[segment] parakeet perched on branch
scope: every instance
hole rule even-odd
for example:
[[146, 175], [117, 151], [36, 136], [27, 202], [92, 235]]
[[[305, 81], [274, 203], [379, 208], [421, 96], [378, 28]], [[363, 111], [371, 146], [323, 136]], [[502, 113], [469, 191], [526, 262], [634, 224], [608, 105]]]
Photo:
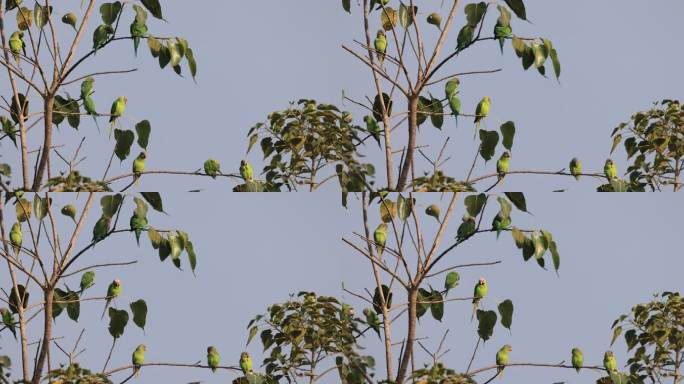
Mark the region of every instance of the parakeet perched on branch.
[[510, 153], [506, 150], [501, 156], [497, 162], [497, 171], [499, 179], [500, 180], [502, 180], [508, 172], [509, 171], [509, 167]]
[[570, 172], [575, 178], [578, 182], [580, 178], [580, 174], [582, 173], [582, 166], [580, 160], [577, 158], [573, 158], [570, 163], [569, 168], [570, 168]]
[[146, 347], [144, 344], [140, 344], [135, 350], [132, 355], [132, 363], [134, 366], [134, 375], [136, 378], [140, 375], [139, 374], [142, 364], [144, 364]]
[[480, 278], [477, 284], [475, 285], [472, 303], [473, 303], [473, 313], [471, 317], [471, 322], [474, 317], [480, 302], [488, 293], [488, 284], [485, 278]]
[[132, 169], [133, 175], [134, 173], [134, 178], [136, 185], [138, 185], [141, 174], [144, 172], [145, 168], [145, 164], [146, 156], [145, 152], [140, 152], [140, 153], [133, 162]]
[[21, 224], [18, 222], [13, 224], [10, 233], [10, 240], [14, 251], [16, 255], [18, 255], [23, 241], [23, 235], [21, 227]]
[[11, 34], [9, 41], [10, 51], [12, 52], [18, 66], [20, 63], [20, 55], [22, 54], [26, 57], [25, 43], [23, 40], [24, 32], [20, 31], [16, 31]]
[[108, 287], [107, 294], [106, 298], [107, 296], [105, 307], [102, 314], [101, 319], [103, 318], [112, 300], [120, 295], [122, 289], [120, 279], [116, 279], [112, 281]]
[[383, 65], [388, 44], [386, 36], [384, 30], [378, 30], [374, 44], [375, 49], [378, 60], [381, 66]]
[[214, 373], [220, 364], [220, 356], [215, 346], [209, 346], [207, 349], [207, 363]]
[[239, 171], [242, 178], [246, 181], [251, 181], [253, 178], [253, 169], [251, 165], [246, 160], [242, 160], [240, 166]]
[[617, 370], [617, 365], [615, 357], [613, 352], [609, 350], [605, 352], [604, 357], [603, 363], [604, 367], [609, 373], [616, 372]]
[[243, 352], [241, 355], [239, 363], [241, 369], [244, 374], [252, 373], [253, 369], [252, 360], [248, 352]]
[[573, 348], [572, 351], [572, 366], [576, 369], [577, 373], [579, 373], [583, 365], [583, 355], [582, 351], [578, 348]]
[[506, 344], [498, 351], [496, 355], [497, 373], [497, 377], [502, 377], [505, 366], [508, 364], [509, 358], [508, 353], [512, 351], [512, 345]]
[[111, 114], [109, 122], [111, 123], [112, 128], [115, 126], [116, 122], [124, 113], [126, 108], [127, 100], [127, 96], [119, 96], [113, 103], [111, 109]]
[[379, 258], [381, 256], [384, 250], [386, 244], [387, 236], [387, 225], [383, 222], [378, 226], [374, 232], [374, 239]]
[[480, 102], [477, 106], [476, 111], [476, 116], [474, 121], [478, 129], [481, 121], [489, 115], [491, 104], [491, 100], [489, 96], [485, 96]]
[[604, 166], [604, 173], [607, 179], [610, 181], [616, 178], [617, 178], [618, 174], [617, 168], [615, 164], [612, 160], [613, 159], [607, 159]]

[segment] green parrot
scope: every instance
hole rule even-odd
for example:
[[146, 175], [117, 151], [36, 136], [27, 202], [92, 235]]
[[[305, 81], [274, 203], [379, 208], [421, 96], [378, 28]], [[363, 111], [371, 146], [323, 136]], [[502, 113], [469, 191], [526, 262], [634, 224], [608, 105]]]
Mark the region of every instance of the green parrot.
[[500, 180], [502, 180], [508, 172], [509, 170], [509, 161], [511, 157], [509, 152], [505, 151], [501, 156], [497, 162], [497, 171], [499, 179]]
[[448, 81], [445, 85], [445, 95], [448, 100], [451, 111], [455, 118], [456, 128], [458, 128], [458, 117], [461, 111], [461, 102], [458, 96], [459, 91], [458, 90], [460, 83], [460, 81], [457, 77]]
[[489, 96], [485, 96], [480, 102], [477, 106], [476, 111], [476, 116], [474, 121], [478, 129], [482, 120], [487, 117], [490, 111], [491, 104], [491, 100]]
[[494, 218], [492, 224], [492, 229], [496, 230], [497, 234], [497, 239], [503, 229], [504, 230], [506, 229], [511, 225], [511, 221], [510, 216], [506, 217], [503, 217], [501, 213], [498, 213]]
[[573, 348], [572, 351], [572, 366], [576, 369], [577, 373], [579, 373], [583, 365], [583, 355], [582, 351], [578, 348]]
[[474, 317], [480, 302], [488, 293], [488, 283], [484, 278], [480, 278], [477, 284], [475, 285], [472, 303], [473, 303], [473, 313], [471, 317], [471, 322]]
[[241, 369], [244, 374], [248, 374], [253, 372], [253, 369], [252, 360], [248, 352], [242, 352], [240, 358], [239, 364]]
[[606, 160], [604, 167], [604, 173], [607, 179], [610, 181], [613, 179], [617, 178], [618, 174], [617, 168], [614, 162], [610, 158]]
[[606, 351], [604, 355], [603, 364], [605, 368], [609, 373], [616, 372], [617, 370], [617, 365], [615, 357], [613, 352], [609, 350], [610, 351]]
[[374, 44], [378, 60], [381, 66], [383, 65], [388, 44], [384, 30], [378, 30]]
[[387, 236], [387, 225], [383, 222], [378, 226], [374, 232], [374, 239], [379, 258], [381, 256], [384, 250], [386, 244]]
[[439, 223], [440, 221], [440, 207], [434, 204], [429, 206], [428, 206], [425, 211], [427, 215], [434, 217]]
[[93, 117], [99, 132], [99, 125], [97, 119], [98, 114], [97, 112], [95, 103], [92, 95], [94, 92], [94, 78], [89, 77], [81, 83], [81, 97], [83, 100], [83, 105], [86, 112]]
[[23, 241], [23, 236], [21, 226], [19, 222], [13, 224], [10, 233], [10, 237], [11, 243], [13, 247], [14, 252], [18, 255]]
[[140, 344], [135, 350], [132, 355], [132, 363], [134, 366], [134, 377], [138, 378], [141, 367], [144, 363], [145, 357], [146, 347], [144, 344]]
[[366, 124], [366, 126], [367, 132], [375, 139], [378, 144], [379, 147], [381, 147], [380, 136], [380, 132], [381, 130], [378, 124], [372, 116], [368, 115], [363, 118]]
[[148, 225], [148, 222], [145, 216], [142, 217], [135, 214], [130, 218], [130, 228], [135, 232], [136, 241], [139, 247], [139, 241], [142, 231], [146, 229]]
[[93, 37], [93, 48], [95, 52], [100, 48], [107, 42], [109, 38], [114, 32], [113, 26], [108, 25], [104, 24], [97, 27], [94, 32]]
[[580, 160], [574, 157], [571, 161], [569, 166], [571, 174], [575, 177], [575, 179], [579, 181], [580, 177], [580, 175], [582, 172], [582, 166]]
[[217, 176], [220, 172], [220, 164], [217, 160], [211, 159], [209, 159], [204, 162], [204, 169], [205, 173], [214, 179], [216, 179]]
[[93, 237], [92, 241], [97, 242], [105, 238], [107, 234], [111, 222], [111, 218], [102, 216], [96, 223], [93, 229]]
[[141, 39], [147, 35], [148, 29], [147, 24], [139, 22], [137, 19], [130, 25], [130, 33], [133, 38], [135, 55], [137, 56], [137, 52]]
[[363, 312], [366, 318], [366, 322], [368, 326], [374, 330], [378, 335], [380, 337], [381, 337], [380, 332], [379, 325], [380, 327], [380, 321], [377, 315], [373, 310], [369, 308], [364, 308]]
[[427, 22], [435, 26], [440, 30], [441, 30], [441, 26], [442, 18], [440, 14], [436, 13], [431, 13], [427, 18]]
[[239, 171], [242, 178], [246, 181], [251, 181], [253, 178], [253, 169], [251, 165], [246, 160], [242, 160], [240, 166]]
[[22, 53], [26, 57], [25, 44], [23, 40], [24, 32], [20, 31], [16, 31], [11, 34], [9, 41], [10, 51], [11, 49], [18, 66], [20, 63], [20, 56]]
[[497, 373], [497, 377], [502, 377], [505, 366], [508, 364], [509, 358], [508, 353], [512, 351], [512, 345], [506, 344], [498, 351], [496, 355]]
[[498, 39], [502, 55], [503, 53], [503, 49], [505, 42], [506, 38], [510, 37], [512, 33], [512, 29], [510, 25], [503, 24], [501, 20], [498, 20], [495, 26], [494, 31], [494, 37]]
[[77, 16], [73, 13], [67, 13], [62, 17], [61, 21], [65, 24], [70, 25], [76, 30]]
[[102, 314], [101, 319], [103, 318], [112, 300], [116, 298], [120, 295], [122, 289], [120, 280], [115, 278], [108, 287], [106, 299], [106, 303]]
[[215, 346], [209, 346], [207, 349], [207, 363], [214, 373], [215, 372], [220, 363], [220, 356]]
[[117, 120], [120, 117], [124, 114], [127, 102], [127, 96], [119, 96], [113, 103], [111, 108], [111, 112], [110, 121], [112, 128], [114, 127]]
[[133, 172], [136, 185], [139, 185], [139, 180], [145, 168], [145, 164], [146, 156], [145, 152], [140, 152], [140, 153], [133, 162], [132, 168], [132, 172]]

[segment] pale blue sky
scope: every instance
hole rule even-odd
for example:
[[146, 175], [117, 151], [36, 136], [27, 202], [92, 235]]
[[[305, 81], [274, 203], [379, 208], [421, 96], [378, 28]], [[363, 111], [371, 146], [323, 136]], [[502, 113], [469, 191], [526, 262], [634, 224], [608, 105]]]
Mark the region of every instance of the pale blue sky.
[[[204, 358], [207, 344], [217, 344], [226, 362], [235, 362], [244, 345], [247, 321], [273, 302], [286, 300], [288, 293], [306, 289], [337, 295], [363, 309], [362, 304], [341, 292], [341, 282], [357, 290], [373, 286], [367, 264], [339, 240], [362, 228], [356, 201], [348, 211], [340, 208], [338, 194], [246, 196], [227, 195], [232, 183], [200, 179], [154, 176], [142, 180], [143, 189], [183, 191], [200, 187], [208, 190], [203, 194], [165, 193], [169, 217], [157, 215], [152, 221], [184, 228], [191, 234], [199, 255], [198, 278], [160, 263], [147, 243], [136, 249], [132, 237], [114, 239], [111, 246], [98, 246], [91, 255], [94, 261], [140, 259], [138, 266], [126, 270], [101, 272], [93, 292], [103, 292], [111, 277], [124, 276], [124, 305], [140, 296], [149, 300], [150, 312], [146, 333], [129, 327], [111, 364], [127, 364], [133, 347], [142, 341], [149, 346], [148, 359], [193, 362]], [[374, 93], [369, 72], [340, 48], [361, 35], [358, 7], [352, 17], [343, 13], [338, 0], [269, 1], [240, 3], [204, 1], [201, 8], [167, 1], [164, 13], [170, 25], [152, 24], [161, 32], [188, 37], [199, 63], [198, 84], [158, 69], [146, 51], [134, 62], [128, 42], [97, 56], [95, 69], [141, 68], [126, 78], [104, 78], [98, 82], [97, 103], [108, 108], [111, 100], [122, 94], [129, 95], [127, 125], [149, 117], [153, 127], [148, 167], [195, 170], [209, 156], [221, 160], [224, 170], [235, 170], [244, 153], [247, 129], [275, 109], [286, 108], [288, 101], [306, 97], [340, 104], [342, 90], [357, 99]], [[512, 335], [498, 329], [493, 340], [486, 345], [475, 366], [490, 365], [496, 350], [504, 343], [514, 344], [513, 360], [557, 362], [568, 359], [571, 346], [582, 346], [587, 361], [598, 364], [610, 340], [610, 324], [615, 317], [659, 290], [684, 290], [680, 277], [682, 240], [678, 228], [682, 203], [677, 196], [627, 196], [529, 194], [532, 217], [518, 213], [519, 225], [543, 227], [553, 232], [562, 254], [561, 279], [532, 265], [523, 263], [509, 236], [484, 238], [454, 254], [457, 260], [505, 260], [505, 264], [492, 269], [463, 271], [459, 292], [468, 295], [476, 278], [486, 276], [492, 285], [490, 306], [508, 297], [517, 305]], [[675, 0], [655, 2], [605, 0], [576, 2], [527, 0], [528, 14], [534, 25], [515, 24], [526, 33], [552, 38], [564, 65], [560, 84], [523, 70], [510, 50], [501, 58], [496, 45], [475, 50], [475, 56], [454, 67], [455, 71], [504, 66], [504, 71], [496, 76], [474, 78], [464, 83], [464, 101], [473, 104], [485, 93], [493, 98], [492, 122], [513, 119], [518, 125], [512, 168], [561, 169], [574, 155], [584, 159], [586, 169], [599, 169], [608, 153], [612, 127], [658, 98], [682, 98], [680, 20], [684, 3]], [[426, 318], [421, 336], [438, 337], [450, 327], [448, 364], [462, 370], [475, 341], [474, 324], [469, 323], [470, 304], [449, 306], [443, 325]], [[58, 321], [58, 333], [72, 339], [86, 325], [87, 363], [100, 368], [110, 341], [104, 322], [100, 323], [101, 303], [86, 305], [80, 327], [63, 316]], [[113, 145], [86, 120], [79, 134], [64, 124], [59, 142], [74, 147], [86, 132], [90, 146], [85, 172], [99, 176]], [[140, 382], [225, 382], [227, 376], [180, 369], [152, 369], [144, 371]], [[594, 376], [577, 376], [574, 371], [510, 370], [502, 382], [589, 382]], [[567, 179], [511, 178], [506, 183], [512, 189], [547, 191], [561, 186], [588, 192], [596, 185]], [[450, 170], [456, 175], [463, 175], [463, 160], [471, 158], [474, 147], [470, 124], [462, 124], [452, 138]], [[439, 145], [444, 136], [436, 136], [427, 125], [425, 143]], [[0, 342], [3, 354], [12, 352], [15, 344], [5, 335]], [[363, 341], [372, 354], [381, 351], [376, 337]], [[115, 164], [113, 173], [128, 171], [131, 163]], [[3, 144], [2, 161], [16, 153]], [[621, 343], [616, 350], [619, 362], [626, 361]], [[377, 159], [377, 147], [368, 146], [371, 159]], [[260, 350], [255, 344], [249, 350], [258, 357]], [[259, 165], [257, 152], [249, 158]], [[450, 119], [444, 126], [453, 129]]]
[[[119, 42], [92, 59], [92, 70], [140, 68], [129, 76], [101, 77], [96, 84], [96, 103], [107, 111], [112, 99], [124, 94], [130, 98], [124, 125], [131, 127], [141, 119], [151, 119], [153, 129], [147, 162], [150, 169], [198, 169], [209, 156], [221, 160], [224, 170], [236, 171], [245, 151], [247, 130], [271, 111], [286, 108], [289, 102], [304, 97], [341, 105], [342, 90], [357, 100], [375, 94], [370, 74], [364, 66], [341, 48], [342, 43], [353, 47], [353, 39], [362, 39], [360, 8], [354, 7], [351, 17], [342, 11], [339, 1], [302, 0], [294, 1], [273, 0], [241, 3], [239, 7], [229, 2], [206, 1], [193, 8], [181, 2], [165, 2], [166, 24], [150, 20], [150, 29], [157, 34], [187, 36], [199, 64], [197, 83], [179, 78], [168, 69], [161, 72], [145, 48], [135, 60], [129, 41]], [[515, 31], [523, 36], [547, 36], [558, 50], [563, 68], [561, 84], [530, 71], [524, 72], [509, 45], [502, 57], [495, 43], [482, 45], [445, 68], [445, 74], [480, 69], [505, 68], [499, 75], [462, 78], [463, 104], [471, 109], [484, 94], [492, 97], [493, 107], [487, 127], [496, 130], [501, 122], [512, 119], [518, 125], [511, 168], [560, 170], [574, 155], [582, 159], [586, 170], [601, 170], [610, 148], [610, 133], [617, 124], [628, 119], [633, 112], [648, 108], [654, 100], [683, 97], [684, 80], [679, 74], [682, 58], [678, 16], [684, 11], [684, 3], [674, 0], [655, 2], [606, 0], [576, 2], [527, 0], [528, 15], [534, 25], [514, 20]], [[472, 124], [464, 121], [456, 132], [451, 119], [446, 119], [444, 135], [425, 124], [418, 144], [434, 147], [428, 153], [436, 152], [447, 135], [451, 137], [447, 172], [463, 179], [477, 144], [472, 139]], [[91, 120], [86, 119], [79, 133], [64, 125], [56, 144], [68, 144], [62, 152], [71, 153], [85, 133], [89, 147], [83, 171], [94, 176], [101, 175], [113, 145], [104, 134], [97, 135]], [[571, 178], [510, 177], [506, 184], [509, 189], [551, 189], [594, 190], [595, 182], [575, 183]], [[142, 181], [143, 189], [190, 189], [217, 185], [214, 181], [151, 175]], [[363, 149], [370, 160], [379, 161], [380, 152], [374, 144]], [[116, 160], [110, 175], [130, 171], [130, 160], [119, 167]], [[5, 147], [2, 159], [16, 165], [16, 152]], [[422, 10], [438, 10], [438, 3], [419, 2]], [[249, 158], [260, 170], [260, 154], [254, 151]], [[359, 120], [365, 113], [346, 102]], [[228, 191], [234, 184], [224, 180], [217, 186]], [[476, 173], [490, 173], [494, 165], [493, 161]], [[446, 52], [456, 44], [453, 36], [446, 44]], [[616, 157], [622, 171], [626, 167], [621, 154]], [[436, 38], [436, 31], [426, 30], [427, 39]], [[456, 23], [464, 22], [461, 11]], [[418, 158], [421, 168], [426, 168], [422, 158]], [[442, 94], [440, 85], [432, 93]]]
[[[139, 343], [148, 344], [148, 361], [194, 362], [204, 358], [207, 345], [216, 344], [226, 363], [234, 363], [245, 346], [247, 321], [273, 303], [287, 300], [288, 294], [307, 289], [339, 297], [355, 306], [359, 314], [366, 304], [342, 291], [341, 284], [357, 292], [374, 285], [367, 261], [340, 241], [342, 237], [354, 238], [353, 231], [362, 231], [359, 203], [353, 198], [347, 211], [333, 194], [252, 195], [240, 196], [213, 191], [202, 194], [163, 194], [169, 216], [150, 213], [150, 223], [161, 228], [180, 228], [188, 231], [200, 258], [196, 278], [188, 271], [178, 271], [169, 263], [161, 264], [145, 237], [138, 249], [132, 235], [118, 235], [83, 258], [81, 264], [136, 260], [140, 263], [126, 269], [100, 269], [97, 284], [86, 297], [103, 295], [108, 282], [117, 277], [123, 279], [123, 293], [116, 303], [120, 308], [139, 298], [147, 299], [150, 310], [145, 333], [131, 325], [118, 344], [110, 366], [128, 364], [131, 350]], [[511, 333], [497, 326], [493, 337], [482, 349], [473, 366], [491, 365], [495, 351], [506, 342], [515, 346], [510, 360], [557, 363], [569, 359], [569, 349], [576, 345], [584, 350], [587, 364], [599, 364], [610, 340], [610, 323], [637, 302], [647, 301], [652, 293], [667, 290], [683, 290], [681, 250], [683, 245], [679, 227], [680, 199], [673, 194], [660, 197], [603, 195], [580, 199], [571, 195], [528, 194], [528, 206], [533, 216], [514, 211], [514, 224], [524, 228], [543, 228], [552, 232], [562, 255], [560, 279], [553, 272], [541, 270], [534, 262], [524, 263], [509, 234], [503, 234], [497, 242], [494, 235], [478, 237], [444, 259], [444, 266], [462, 263], [503, 260], [500, 266], [461, 270], [461, 284], [451, 295], [470, 296], [473, 283], [483, 275], [490, 282], [490, 293], [483, 305], [491, 309], [508, 297], [516, 305]], [[434, 347], [445, 330], [450, 329], [447, 345], [451, 350], [444, 362], [462, 371], [474, 346], [476, 325], [470, 322], [470, 303], [448, 304], [445, 317], [441, 324], [426, 316], [421, 322], [419, 337], [432, 337], [426, 344]], [[84, 341], [88, 349], [82, 360], [88, 366], [100, 369], [110, 344], [106, 321], [100, 321], [102, 302], [83, 304], [81, 322], [77, 325], [63, 315], [57, 320], [56, 337], [65, 336], [64, 345], [69, 347], [83, 326], [87, 329]], [[520, 381], [586, 383], [596, 376], [565, 370], [518, 368], [507, 371], [504, 382]], [[140, 382], [166, 382], [183, 383], [195, 380], [211, 383], [227, 382], [226, 373], [212, 375], [201, 370], [146, 368]], [[18, 364], [15, 341], [6, 333], [1, 340], [3, 353], [10, 353]], [[381, 344], [373, 334], [361, 341], [369, 353], [379, 356]], [[452, 242], [463, 207], [460, 200], [454, 221], [447, 231], [444, 247]], [[445, 211], [446, 203], [435, 194], [419, 197], [419, 212], [428, 204], [439, 203]], [[431, 218], [422, 216], [428, 240], [436, 229]], [[625, 363], [625, 351], [621, 339], [615, 348], [619, 362]], [[96, 217], [90, 217], [83, 239], [88, 240]], [[247, 348], [258, 359], [262, 358], [258, 343]], [[63, 195], [56, 198], [57, 207], [69, 200]], [[132, 208], [129, 203], [122, 216], [125, 223]], [[373, 209], [371, 226], [377, 224], [377, 215]], [[395, 291], [396, 302], [402, 301], [403, 293]], [[485, 223], [495, 214], [495, 209], [486, 214]], [[432, 286], [442, 286], [442, 279], [435, 279]], [[396, 329], [395, 340], [403, 327], [401, 322]], [[70, 224], [60, 216], [59, 223]], [[78, 277], [69, 285], [77, 286]]]

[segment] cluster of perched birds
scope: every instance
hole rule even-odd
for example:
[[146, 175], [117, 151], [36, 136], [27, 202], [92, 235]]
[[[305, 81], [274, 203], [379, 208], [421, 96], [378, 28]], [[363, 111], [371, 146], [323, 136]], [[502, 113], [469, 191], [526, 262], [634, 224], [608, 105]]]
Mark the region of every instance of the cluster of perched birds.
[[[132, 363], [135, 377], [138, 377], [140, 372], [141, 367], [145, 364], [145, 357], [146, 347], [144, 344], [140, 344], [135, 350], [132, 355]], [[215, 346], [209, 346], [207, 349], [207, 365], [214, 373], [220, 367], [220, 356]], [[248, 352], [243, 352], [240, 357], [239, 366], [244, 375], [248, 375], [253, 373], [253, 365], [251, 357]]]

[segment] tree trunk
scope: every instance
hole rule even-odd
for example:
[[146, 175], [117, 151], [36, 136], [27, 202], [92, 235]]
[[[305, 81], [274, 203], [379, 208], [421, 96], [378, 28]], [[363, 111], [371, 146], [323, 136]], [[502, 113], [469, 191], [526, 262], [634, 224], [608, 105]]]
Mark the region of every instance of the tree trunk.
[[44, 297], [45, 304], [44, 305], [44, 331], [40, 350], [34, 371], [32, 380], [32, 384], [40, 384], [42, 374], [45, 364], [52, 337], [53, 311], [54, 291], [52, 287], [48, 287], [45, 292]]
[[408, 329], [406, 342], [402, 357], [397, 374], [396, 384], [404, 384], [409, 363], [410, 363], [414, 346], [414, 342], [416, 337], [417, 309], [418, 287], [412, 287], [408, 292]]
[[409, 125], [408, 140], [408, 146], [398, 181], [396, 191], [403, 191], [405, 187], [408, 178], [409, 172], [413, 164], [413, 161], [416, 144], [417, 123], [418, 103], [418, 95], [411, 95], [408, 99], [408, 111], [409, 117], [408, 121]]
[[49, 95], [45, 98], [44, 107], [44, 141], [40, 159], [33, 183], [32, 190], [36, 192], [39, 190], [46, 169], [48, 164], [52, 145], [52, 133], [54, 102], [54, 95]]

